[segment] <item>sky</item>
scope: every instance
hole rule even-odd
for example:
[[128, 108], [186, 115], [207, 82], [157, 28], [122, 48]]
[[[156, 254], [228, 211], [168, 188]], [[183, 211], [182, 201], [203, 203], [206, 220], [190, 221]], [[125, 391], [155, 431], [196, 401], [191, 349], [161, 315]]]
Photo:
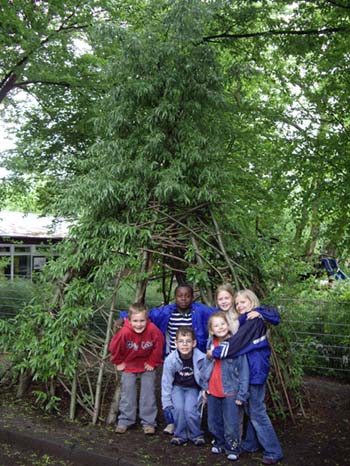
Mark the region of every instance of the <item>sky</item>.
[[6, 126], [2, 123], [0, 123], [0, 179], [4, 177], [9, 173], [5, 168], [1, 167], [1, 153], [6, 150], [11, 149], [15, 147], [15, 145], [14, 141], [10, 139], [7, 133]]

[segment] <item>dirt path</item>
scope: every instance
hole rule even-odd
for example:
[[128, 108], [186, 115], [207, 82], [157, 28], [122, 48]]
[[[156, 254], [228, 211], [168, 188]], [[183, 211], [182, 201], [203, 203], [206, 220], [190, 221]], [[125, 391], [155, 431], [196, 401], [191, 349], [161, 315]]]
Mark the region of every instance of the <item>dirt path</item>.
[[[45, 415], [28, 407], [12, 402], [9, 396], [1, 394], [0, 403], [0, 427], [20, 431], [50, 441], [54, 440], [65, 448], [76, 448], [114, 458], [117, 465], [120, 458], [132, 465], [155, 466], [221, 466], [233, 464], [223, 456], [210, 454], [209, 446], [197, 447], [190, 445], [179, 447], [169, 446], [169, 438], [160, 433], [156, 436], [146, 437], [139, 427], [129, 431], [125, 434], [117, 436], [112, 429], [101, 426], [83, 425], [79, 423], [66, 421], [62, 417]], [[281, 465], [288, 466], [350, 466], [350, 384], [343, 384], [332, 379], [320, 377], [316, 378], [306, 377], [305, 384], [307, 399], [304, 404], [307, 417], [298, 416], [295, 425], [290, 421], [273, 421], [281, 441], [285, 457]], [[260, 464], [261, 452], [251, 455], [242, 455], [236, 464], [240, 466], [255, 466]], [[32, 462], [23, 462], [21, 466], [31, 466]], [[104, 466], [102, 463], [95, 466]]]

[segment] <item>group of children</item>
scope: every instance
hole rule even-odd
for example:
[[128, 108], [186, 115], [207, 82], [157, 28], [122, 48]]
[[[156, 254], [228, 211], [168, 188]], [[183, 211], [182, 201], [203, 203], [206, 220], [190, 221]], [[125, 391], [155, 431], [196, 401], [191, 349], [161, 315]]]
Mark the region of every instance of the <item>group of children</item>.
[[[111, 360], [122, 373], [122, 388], [116, 432], [122, 434], [132, 425], [136, 423], [137, 397], [136, 392], [136, 376], [140, 374], [139, 416], [145, 434], [155, 434], [157, 410], [155, 391], [155, 369], [164, 362], [161, 387], [161, 397], [164, 416], [167, 424], [163, 432], [172, 435], [171, 444], [180, 446], [190, 441], [197, 446], [205, 445], [204, 433], [201, 428], [203, 407], [206, 402], [208, 429], [212, 435], [211, 452], [215, 454], [225, 454], [227, 459], [235, 461], [243, 451], [254, 452], [262, 447], [263, 453], [262, 464], [275, 464], [283, 457], [281, 447], [266, 410], [265, 401], [266, 380], [269, 372], [270, 347], [267, 339], [265, 320], [275, 325], [279, 323], [279, 314], [275, 309], [260, 305], [257, 296], [250, 290], [234, 291], [230, 284], [219, 286], [216, 295], [217, 308], [212, 308], [193, 302], [193, 288], [188, 285], [179, 285], [175, 291], [175, 303], [148, 311], [142, 304], [131, 305], [122, 328], [114, 336], [110, 344]], [[247, 413], [247, 423], [243, 440], [242, 440], [243, 413]]]

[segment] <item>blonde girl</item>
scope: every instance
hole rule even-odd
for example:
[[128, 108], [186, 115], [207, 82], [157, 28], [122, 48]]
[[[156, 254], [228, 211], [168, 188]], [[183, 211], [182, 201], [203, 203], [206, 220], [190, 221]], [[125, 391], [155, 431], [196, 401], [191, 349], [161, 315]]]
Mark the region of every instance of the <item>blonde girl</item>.
[[216, 291], [216, 302], [219, 309], [225, 313], [229, 324], [230, 330], [233, 335], [238, 331], [239, 325], [238, 319], [240, 314], [235, 310], [234, 303], [234, 290], [231, 284], [223, 284], [218, 287]]
[[283, 457], [281, 446], [266, 410], [265, 399], [266, 383], [270, 366], [269, 361], [271, 350], [267, 338], [265, 320], [277, 326], [280, 319], [277, 310], [271, 307], [261, 306], [255, 293], [246, 289], [237, 292], [234, 296], [234, 306], [239, 315], [240, 327], [235, 335], [213, 349], [211, 353], [213, 358], [223, 360], [236, 357], [237, 353], [246, 354], [249, 366], [249, 399], [247, 409], [249, 420], [245, 437], [242, 443], [242, 447], [245, 451], [254, 452], [261, 447], [263, 451], [263, 456], [261, 463], [266, 465], [275, 464]]
[[[203, 395], [208, 403], [208, 428], [214, 438], [214, 442], [211, 448], [211, 452], [215, 454], [225, 453], [228, 460], [234, 461], [238, 459], [241, 450], [240, 446], [241, 438], [241, 423], [243, 412], [243, 405], [246, 401], [248, 396], [249, 376], [248, 364], [246, 356], [242, 355], [237, 357], [223, 360], [207, 360], [203, 369], [201, 379], [204, 390]], [[208, 322], [208, 328], [210, 336], [208, 342], [208, 348], [213, 348], [225, 342], [231, 335], [229, 324], [227, 317], [227, 312], [219, 311], [211, 315]]]

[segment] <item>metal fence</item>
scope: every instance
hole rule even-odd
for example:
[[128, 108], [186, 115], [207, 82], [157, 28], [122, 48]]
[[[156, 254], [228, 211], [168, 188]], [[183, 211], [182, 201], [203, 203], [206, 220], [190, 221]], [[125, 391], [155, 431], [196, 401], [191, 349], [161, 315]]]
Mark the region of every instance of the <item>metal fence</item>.
[[300, 355], [305, 372], [316, 374], [330, 375], [342, 378], [350, 379], [350, 302], [337, 303], [333, 302], [282, 299], [278, 304], [282, 319], [282, 324], [288, 327], [293, 350]]

